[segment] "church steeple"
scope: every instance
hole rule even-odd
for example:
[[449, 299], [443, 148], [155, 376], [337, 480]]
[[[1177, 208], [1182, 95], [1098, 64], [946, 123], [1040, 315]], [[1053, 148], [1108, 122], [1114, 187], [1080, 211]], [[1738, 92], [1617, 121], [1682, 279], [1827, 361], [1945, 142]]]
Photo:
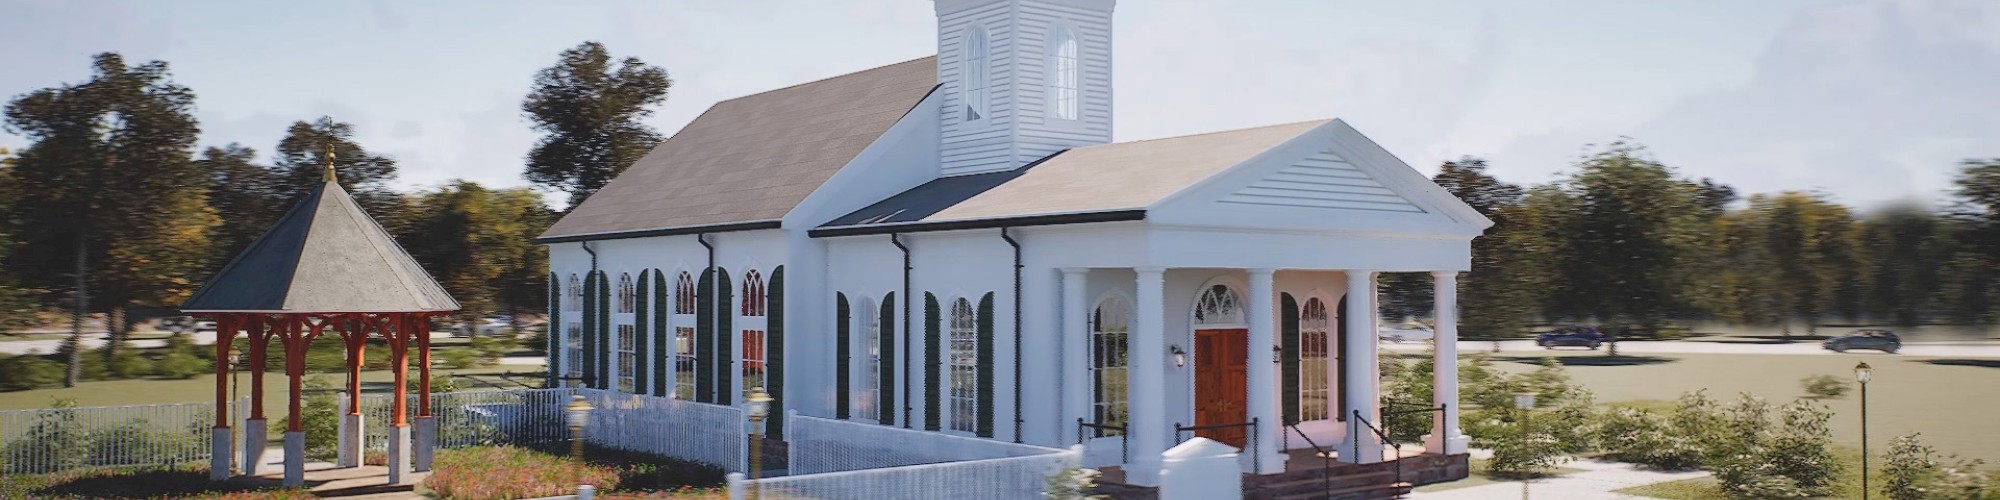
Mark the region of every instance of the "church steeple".
[[940, 129], [941, 175], [960, 175], [1013, 169], [1064, 149], [1110, 142], [1112, 109], [1110, 58], [1112, 46], [1111, 17], [1116, 0], [934, 0], [938, 18], [938, 80], [943, 86]]

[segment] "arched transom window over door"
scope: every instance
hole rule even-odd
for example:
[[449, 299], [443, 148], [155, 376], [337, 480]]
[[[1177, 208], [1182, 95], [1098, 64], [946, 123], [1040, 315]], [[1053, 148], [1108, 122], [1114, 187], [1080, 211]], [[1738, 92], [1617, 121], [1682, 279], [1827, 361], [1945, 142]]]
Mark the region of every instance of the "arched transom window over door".
[[[1100, 301], [1091, 316], [1092, 353], [1093, 415], [1097, 424], [1108, 426], [1124, 426], [1128, 420], [1128, 401], [1127, 380], [1129, 327], [1131, 320], [1131, 305], [1122, 297], [1113, 296]], [[1097, 429], [1097, 436], [1116, 435], [1115, 431]]]
[[1318, 298], [1312, 298], [1300, 309], [1299, 328], [1299, 351], [1300, 355], [1299, 376], [1300, 391], [1299, 395], [1300, 421], [1326, 420], [1330, 418], [1328, 411], [1329, 383], [1327, 365], [1330, 358], [1329, 333], [1329, 316], [1326, 303]]
[[1198, 327], [1205, 326], [1240, 326], [1248, 324], [1246, 317], [1237, 294], [1227, 286], [1218, 284], [1205, 289], [1196, 304], [1194, 324]]

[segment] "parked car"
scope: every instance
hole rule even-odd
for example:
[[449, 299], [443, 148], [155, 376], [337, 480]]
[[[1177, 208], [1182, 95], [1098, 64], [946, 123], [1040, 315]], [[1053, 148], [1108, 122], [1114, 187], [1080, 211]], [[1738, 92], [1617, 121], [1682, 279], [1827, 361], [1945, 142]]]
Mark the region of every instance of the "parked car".
[[1595, 351], [1604, 341], [1605, 335], [1595, 327], [1587, 326], [1564, 326], [1539, 334], [1536, 339], [1536, 344], [1547, 349], [1552, 349], [1559, 346], [1586, 347]]
[[163, 318], [159, 322], [160, 328], [171, 333], [177, 334], [190, 332], [217, 331], [216, 321], [205, 319], [199, 319], [183, 316]]
[[1900, 339], [1894, 332], [1886, 330], [1858, 330], [1846, 335], [1830, 338], [1823, 341], [1823, 348], [1837, 352], [1843, 352], [1854, 349], [1871, 349], [1894, 354], [1900, 349]]
[[1412, 324], [1395, 327], [1385, 327], [1380, 330], [1380, 340], [1397, 343], [1426, 341], [1434, 338], [1434, 332], [1430, 327], [1419, 324]]
[[511, 319], [505, 316], [488, 316], [476, 320], [473, 324], [461, 323], [453, 327], [452, 332], [453, 337], [467, 337], [475, 333], [480, 336], [496, 336], [511, 333], [513, 325]]

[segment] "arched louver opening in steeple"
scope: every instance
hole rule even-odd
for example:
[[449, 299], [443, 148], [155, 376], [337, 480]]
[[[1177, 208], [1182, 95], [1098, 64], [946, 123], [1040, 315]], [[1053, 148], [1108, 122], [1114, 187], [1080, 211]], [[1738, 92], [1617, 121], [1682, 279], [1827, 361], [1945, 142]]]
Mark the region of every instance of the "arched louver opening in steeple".
[[983, 28], [975, 26], [969, 29], [963, 46], [964, 76], [962, 96], [962, 120], [970, 122], [982, 120], [989, 114], [989, 81], [990, 61], [987, 32]]

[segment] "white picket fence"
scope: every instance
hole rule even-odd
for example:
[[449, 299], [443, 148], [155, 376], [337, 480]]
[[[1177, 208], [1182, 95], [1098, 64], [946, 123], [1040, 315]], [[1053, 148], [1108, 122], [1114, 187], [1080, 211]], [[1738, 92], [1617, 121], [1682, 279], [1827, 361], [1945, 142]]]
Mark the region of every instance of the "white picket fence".
[[[528, 445], [569, 441], [570, 435], [564, 411], [574, 396], [581, 395], [594, 408], [584, 429], [585, 441], [602, 446], [705, 463], [730, 471], [747, 470], [747, 415], [738, 408], [602, 390], [565, 388], [441, 393], [431, 395], [432, 412], [437, 424], [438, 448], [449, 448], [498, 444]], [[364, 445], [371, 450], [386, 450], [391, 394], [366, 394], [360, 399], [365, 423]], [[418, 397], [409, 395], [409, 416], [417, 416]]]
[[759, 498], [866, 499], [1005, 499], [1040, 498], [1048, 477], [1081, 463], [1081, 448], [1057, 449], [797, 415], [787, 415], [790, 476], [752, 481], [731, 481], [732, 497], [754, 487]]
[[[0, 474], [32, 474], [91, 468], [133, 466], [166, 466], [206, 461], [211, 451], [212, 428], [216, 422], [214, 402], [194, 403], [56, 408], [0, 411]], [[239, 421], [247, 400], [230, 403], [231, 421]]]

